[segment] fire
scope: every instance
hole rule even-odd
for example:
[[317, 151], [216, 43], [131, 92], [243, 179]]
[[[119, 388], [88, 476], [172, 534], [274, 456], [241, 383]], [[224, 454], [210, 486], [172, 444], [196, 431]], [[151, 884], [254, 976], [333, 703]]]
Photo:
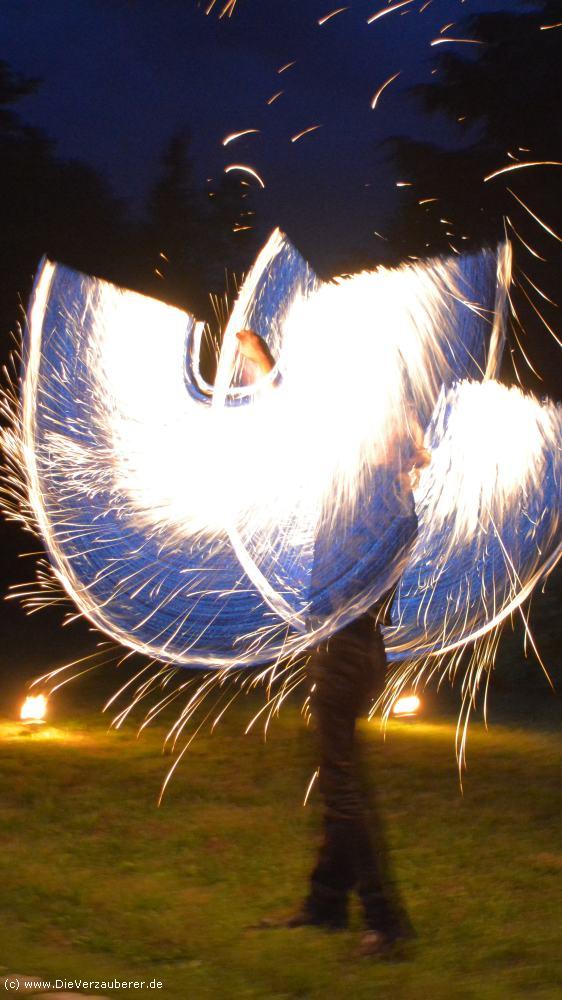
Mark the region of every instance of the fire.
[[47, 706], [47, 699], [44, 694], [34, 695], [30, 695], [26, 697], [21, 707], [20, 716], [21, 720], [28, 723], [44, 723]]
[[419, 713], [421, 706], [420, 698], [416, 695], [411, 695], [400, 697], [393, 703], [392, 714], [398, 718], [411, 717], [416, 715]]

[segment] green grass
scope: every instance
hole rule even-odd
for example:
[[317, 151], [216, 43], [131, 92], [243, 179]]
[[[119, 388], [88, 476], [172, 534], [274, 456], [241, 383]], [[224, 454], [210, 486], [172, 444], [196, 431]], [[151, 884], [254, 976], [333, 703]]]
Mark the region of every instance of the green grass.
[[402, 961], [373, 962], [354, 958], [361, 918], [354, 911], [351, 931], [334, 935], [310, 929], [261, 931], [251, 928], [262, 916], [293, 907], [302, 897], [317, 841], [320, 805], [314, 793], [306, 810], [300, 805], [315, 763], [313, 744], [294, 703], [274, 722], [265, 745], [262, 731], [242, 733], [258, 702], [247, 699], [235, 704], [213, 735], [198, 736], [177, 769], [160, 808], [156, 804], [162, 780], [173, 758], [160, 754], [164, 728], [147, 729], [138, 741], [134, 725], [110, 733], [97, 708], [74, 705], [67, 698], [47, 728], [33, 736], [21, 736], [19, 724], [0, 723], [2, 819], [0, 838], [0, 962], [5, 970], [57, 978], [163, 980], [162, 996], [206, 1000], [210, 998], [337, 998], [405, 1000], [507, 1000], [513, 998], [559, 998], [562, 993], [562, 844], [559, 813], [562, 740], [557, 733], [494, 725], [488, 733], [479, 722], [471, 727], [463, 795], [459, 789], [452, 718], [391, 726], [384, 744], [377, 724], [363, 725], [363, 735], [385, 822], [395, 878], [418, 934]]

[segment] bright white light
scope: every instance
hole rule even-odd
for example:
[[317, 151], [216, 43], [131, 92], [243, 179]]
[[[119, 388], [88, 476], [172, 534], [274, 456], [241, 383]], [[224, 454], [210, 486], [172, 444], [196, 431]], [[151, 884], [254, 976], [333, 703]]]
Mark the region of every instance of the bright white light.
[[[47, 504], [40, 483], [52, 482], [89, 508], [99, 492], [113, 504], [123, 531], [140, 529], [166, 546], [185, 546], [202, 553], [202, 573], [181, 581], [187, 614], [205, 586], [204, 552], [235, 556], [272, 611], [272, 634], [259, 646], [241, 623], [233, 654], [205, 657], [210, 666], [254, 663], [265, 647], [270, 655], [292, 654], [333, 631], [341, 615], [360, 615], [379, 594], [366, 589], [313, 626], [307, 617], [308, 579], [320, 518], [340, 516], [352, 524], [358, 495], [377, 467], [399, 462], [415, 435], [411, 412], [433, 415], [430, 466], [422, 472], [416, 496], [420, 530], [415, 546], [390, 568], [396, 580], [408, 561], [422, 568], [426, 582], [415, 633], [403, 635], [400, 622], [387, 636], [390, 652], [409, 653], [459, 645], [502, 620], [542, 566], [540, 551], [522, 580], [509, 568], [509, 587], [490, 596], [486, 610], [461, 588], [450, 600], [439, 635], [426, 633], [424, 615], [440, 573], [457, 562], [464, 543], [476, 533], [484, 553], [487, 534], [498, 533], [520, 511], [525, 493], [538, 487], [561, 420], [555, 409], [491, 382], [465, 384], [441, 393], [450, 377], [458, 298], [468, 310], [476, 307], [462, 299], [459, 262], [439, 260], [338, 278], [295, 293], [270, 330], [276, 369], [253, 386], [241, 385], [236, 332], [248, 325], [258, 286], [288, 244], [277, 230], [258, 258], [236, 302], [224, 337], [212, 407], [186, 392], [184, 369], [189, 316], [177, 309], [93, 279], [87, 279], [89, 324], [84, 340], [82, 314], [67, 316], [66, 335], [79, 349], [88, 375], [84, 405], [96, 448], [71, 435], [54, 408], [36, 441], [36, 406], [49, 412], [50, 400], [67, 376], [64, 359], [55, 359], [39, 386], [44, 321], [56, 266], [47, 263], [38, 284], [31, 313], [22, 420], [3, 440], [5, 452], [24, 477], [25, 497], [48, 547], [56, 576], [82, 612], [121, 644], [166, 659], [167, 634], [143, 645], [131, 627], [120, 627], [79, 574], [63, 542], [69, 530], [57, 521], [57, 503]], [[501, 305], [509, 280], [510, 255], [500, 254], [498, 301], [485, 376], [493, 379], [501, 352]], [[166, 590], [151, 595], [149, 566], [130, 595], [143, 594], [146, 620], [168, 600]], [[425, 548], [432, 531], [441, 533], [438, 562], [425, 573]], [[99, 545], [99, 574], [106, 572], [106, 543], [101, 526], [92, 530], [92, 546]], [[188, 647], [173, 659], [183, 663], [202, 662], [200, 653]], [[116, 593], [127, 590], [130, 570], [124, 558]], [[302, 578], [287, 580], [286, 569], [302, 561]], [[294, 627], [289, 641], [278, 629], [279, 621]], [[247, 406], [225, 405], [243, 395]], [[401, 471], [408, 496], [408, 466]]]
[[20, 717], [22, 721], [33, 723], [40, 723], [44, 721], [47, 707], [47, 700], [44, 695], [40, 694], [35, 696], [27, 696], [22, 705], [20, 713]]
[[417, 715], [421, 706], [420, 698], [416, 695], [408, 695], [410, 696], [399, 697], [394, 703], [392, 709], [392, 714], [396, 717], [403, 717]]
[[[545, 408], [534, 398], [496, 382], [463, 383], [456, 404], [449, 414], [443, 401], [436, 419], [436, 429], [446, 426], [439, 448], [433, 451], [431, 470], [423, 471], [420, 491], [430, 495], [431, 513], [427, 516], [433, 521], [435, 531], [447, 521], [451, 526], [449, 544], [453, 544], [461, 537], [471, 537], [484, 524], [487, 528], [494, 517], [499, 522], [503, 521], [502, 513], [509, 505], [511, 497], [537, 487], [543, 472], [542, 454], [545, 439], [556, 439], [558, 419], [554, 410]], [[454, 508], [454, 518], [451, 522], [451, 513]]]

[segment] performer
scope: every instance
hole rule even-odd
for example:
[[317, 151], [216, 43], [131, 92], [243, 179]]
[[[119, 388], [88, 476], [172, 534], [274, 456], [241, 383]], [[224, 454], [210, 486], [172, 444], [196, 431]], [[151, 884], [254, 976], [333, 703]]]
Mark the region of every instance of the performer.
[[[347, 927], [348, 896], [355, 888], [360, 898], [367, 928], [361, 940], [360, 954], [377, 957], [388, 953], [398, 941], [412, 935], [412, 928], [389, 880], [382, 827], [374, 801], [367, 803], [366, 786], [359, 778], [360, 763], [355, 728], [358, 719], [383, 689], [387, 664], [380, 624], [390, 624], [389, 609], [393, 595], [387, 594], [366, 614], [344, 627], [312, 651], [308, 664], [308, 673], [311, 684], [311, 705], [317, 729], [320, 756], [319, 787], [324, 803], [323, 839], [316, 864], [311, 874], [308, 894], [299, 910], [287, 919], [263, 921], [262, 927], [313, 925], [335, 930]], [[272, 370], [274, 360], [264, 340], [251, 329], [237, 333], [240, 352], [263, 376]], [[423, 448], [423, 435], [418, 427], [414, 434], [414, 465], [417, 469], [427, 463], [429, 456]]]

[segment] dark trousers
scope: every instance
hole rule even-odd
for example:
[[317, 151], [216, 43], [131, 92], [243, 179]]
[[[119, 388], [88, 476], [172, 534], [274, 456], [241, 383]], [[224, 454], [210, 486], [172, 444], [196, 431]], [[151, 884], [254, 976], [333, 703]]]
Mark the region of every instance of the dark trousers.
[[350, 890], [357, 889], [369, 927], [394, 932], [404, 923], [399, 908], [387, 885], [388, 877], [383, 832], [373, 800], [367, 803], [365, 786], [361, 779], [361, 766], [355, 729], [357, 720], [367, 709], [384, 684], [387, 662], [380, 628], [370, 616], [366, 615], [341, 630], [312, 652], [308, 668], [312, 687], [311, 704], [316, 726], [319, 746], [319, 787], [324, 805], [323, 838], [317, 862], [311, 876], [307, 907], [318, 920], [341, 925], [345, 923], [347, 900]]

